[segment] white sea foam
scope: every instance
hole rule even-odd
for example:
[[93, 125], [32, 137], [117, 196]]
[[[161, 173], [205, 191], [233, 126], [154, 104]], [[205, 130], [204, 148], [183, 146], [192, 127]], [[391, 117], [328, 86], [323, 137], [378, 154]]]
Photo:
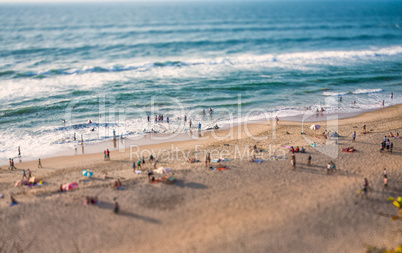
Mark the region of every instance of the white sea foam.
[[375, 93], [382, 92], [383, 90], [379, 88], [377, 89], [358, 89], [352, 92], [354, 94], [362, 94]]
[[327, 91], [323, 92], [323, 95], [326, 96], [339, 96], [348, 94], [350, 92], [330, 92]]

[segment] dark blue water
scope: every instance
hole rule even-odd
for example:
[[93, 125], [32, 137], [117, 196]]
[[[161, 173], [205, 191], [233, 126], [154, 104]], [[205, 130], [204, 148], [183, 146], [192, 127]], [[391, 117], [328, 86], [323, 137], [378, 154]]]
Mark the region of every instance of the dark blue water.
[[[186, 132], [190, 126], [182, 120], [184, 115], [191, 119], [195, 128], [200, 121], [204, 130], [214, 125], [227, 126], [240, 119], [245, 121], [277, 116], [281, 117], [305, 113], [308, 106], [313, 110], [322, 107], [333, 113], [353, 112], [379, 108], [383, 99], [386, 106], [402, 102], [402, 1], [273, 1], [132, 3], [118, 4], [0, 4], [0, 162], [16, 155], [17, 146], [23, 147], [25, 157], [32, 159], [54, 152], [72, 148], [78, 143], [72, 139], [74, 133], [89, 143], [111, 138], [113, 129], [129, 138], [153, 130], [160, 132]], [[154, 115], [164, 114], [165, 122], [154, 123]], [[202, 109], [214, 109], [212, 117], [202, 114]], [[96, 125], [84, 125], [90, 118]], [[146, 115], [151, 115], [151, 123], [147, 123]], [[170, 117], [170, 124], [166, 124], [166, 117]], [[392, 91], [395, 98], [389, 99]], [[338, 102], [341, 95], [344, 102]]]

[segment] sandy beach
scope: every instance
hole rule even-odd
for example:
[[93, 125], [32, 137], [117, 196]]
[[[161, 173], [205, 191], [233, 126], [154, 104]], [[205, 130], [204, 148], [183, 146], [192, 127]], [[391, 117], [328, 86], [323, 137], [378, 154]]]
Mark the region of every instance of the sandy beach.
[[[302, 123], [296, 121], [262, 122], [237, 126], [231, 129], [205, 133], [203, 137], [196, 140], [163, 143], [112, 151], [110, 161], [105, 161], [102, 153], [42, 159], [43, 168], [38, 168], [37, 161], [16, 163], [17, 170], [10, 171], [7, 166], [2, 166], [0, 172], [0, 192], [3, 196], [0, 200], [0, 252], [228, 252], [365, 252], [367, 244], [378, 247], [394, 248], [402, 243], [402, 220], [392, 221], [391, 217], [397, 214], [397, 210], [387, 198], [391, 196], [396, 197], [402, 195], [402, 138], [389, 138], [393, 145], [393, 152], [386, 151], [380, 152], [380, 143], [389, 132], [402, 134], [402, 104], [348, 118], [328, 121], [325, 117], [316, 117], [317, 122]], [[149, 184], [146, 171], [153, 168], [148, 160], [150, 153], [159, 160], [155, 167], [170, 167], [176, 180], [174, 184], [155, 183]], [[33, 176], [41, 179], [47, 184], [39, 186], [13, 186], [22, 176], [22, 170], [30, 168]], [[222, 171], [209, 169], [204, 162], [206, 153], [211, 153], [211, 159], [227, 158], [231, 160], [220, 163], [230, 168]], [[306, 148], [306, 153], [296, 153], [296, 167], [291, 167], [289, 146]], [[144, 155], [146, 161], [142, 174], [135, 174], [131, 165]], [[57, 192], [61, 183], [78, 182], [78, 188], [67, 192]], [[101, 203], [93, 205], [83, 205], [85, 196], [96, 196]], [[321, 134], [326, 130], [339, 133], [339, 138], [326, 138]], [[365, 177], [370, 184], [367, 196], [358, 193], [363, 187]], [[120, 212], [115, 215], [112, 210], [114, 196], [119, 200]], [[124, 190], [113, 190], [112, 186], [116, 179], [121, 180]], [[333, 161], [337, 170], [328, 174], [326, 170], [329, 161]], [[389, 185], [384, 188], [383, 177], [385, 167], [387, 171]], [[83, 177], [82, 169], [94, 172], [93, 178]], [[341, 152], [350, 145], [357, 150], [353, 153]], [[264, 161], [260, 163], [248, 161], [254, 155]], [[14, 196], [18, 203], [10, 208], [10, 195]], [[312, 130], [308, 127], [313, 124], [321, 125], [320, 130]], [[253, 153], [253, 145], [265, 151]], [[190, 157], [201, 161], [193, 163], [185, 161]], [[352, 144], [352, 133], [357, 132], [356, 142]], [[307, 158], [311, 154], [311, 165], [307, 165]], [[218, 163], [211, 162], [211, 166], [218, 168]], [[362, 133], [365, 122], [367, 135]], [[102, 178], [106, 172], [109, 178]], [[309, 147], [315, 142], [317, 147]]]

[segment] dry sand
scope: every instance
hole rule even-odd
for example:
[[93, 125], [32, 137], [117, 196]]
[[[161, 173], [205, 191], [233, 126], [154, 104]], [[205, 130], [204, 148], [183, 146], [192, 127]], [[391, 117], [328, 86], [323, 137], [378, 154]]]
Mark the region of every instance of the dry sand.
[[[394, 144], [394, 152], [379, 152], [381, 139], [391, 131], [402, 133], [402, 106], [398, 105], [333, 122], [317, 122], [323, 127], [316, 132], [307, 128], [313, 123], [288, 122], [280, 121], [278, 127], [272, 122], [262, 122], [206, 134], [198, 140], [167, 143], [141, 147], [139, 151], [148, 150], [159, 154], [157, 166], [173, 168], [177, 180], [173, 186], [161, 183], [149, 184], [145, 173], [140, 175], [133, 173], [129, 150], [111, 152], [111, 161], [103, 161], [103, 154], [98, 154], [51, 158], [42, 160], [43, 168], [37, 169], [37, 162], [16, 163], [17, 171], [11, 171], [2, 165], [0, 172], [0, 193], [4, 194], [0, 202], [0, 252], [159, 252], [365, 252], [365, 244], [381, 247], [395, 247], [402, 242], [402, 221], [392, 221], [390, 217], [397, 214], [396, 209], [386, 197], [402, 195], [402, 139], [391, 139]], [[33, 176], [40, 177], [48, 184], [34, 187], [14, 187], [14, 183], [22, 177], [22, 169], [31, 168]], [[223, 163], [231, 168], [224, 171], [211, 170], [204, 165], [205, 152], [211, 152], [213, 159], [221, 157], [230, 158], [228, 162]], [[296, 169], [291, 169], [289, 152], [284, 145], [306, 147], [307, 154], [296, 153]], [[60, 184], [75, 181], [79, 183], [78, 189], [63, 193], [51, 193], [58, 189]], [[254, 154], [264, 159], [264, 163], [251, 163], [247, 160], [253, 155], [252, 148], [254, 144], [269, 151]], [[334, 139], [326, 140], [320, 134], [326, 129], [337, 130], [340, 136], [337, 146]], [[101, 204], [87, 206], [83, 204], [84, 196], [98, 196]], [[356, 193], [362, 188], [364, 178], [368, 179], [370, 187], [367, 198]], [[113, 197], [118, 197], [121, 211], [118, 215], [112, 214]], [[331, 160], [337, 165], [337, 173], [326, 174], [326, 165]], [[82, 168], [94, 171], [94, 177], [86, 182], [81, 174]], [[118, 177], [122, 182], [126, 190], [113, 190], [111, 186]], [[383, 168], [388, 170], [389, 185], [386, 190], [383, 185]], [[14, 194], [19, 204], [9, 208], [9, 194]], [[183, 162], [188, 154], [202, 161], [198, 163]], [[354, 153], [340, 152], [343, 148], [352, 145], [358, 150]], [[357, 131], [357, 143], [351, 143], [352, 131]], [[312, 155], [312, 166], [305, 165], [308, 154]], [[361, 135], [364, 122], [370, 134]], [[105, 180], [101, 177], [106, 171], [110, 178]], [[307, 147], [315, 140], [317, 148]], [[213, 139], [214, 134], [221, 136], [221, 140]], [[263, 140], [255, 140], [255, 137], [269, 137]], [[148, 160], [145, 165], [146, 170], [151, 167]], [[297, 134], [303, 129], [308, 135]], [[273, 154], [280, 159], [272, 159]]]

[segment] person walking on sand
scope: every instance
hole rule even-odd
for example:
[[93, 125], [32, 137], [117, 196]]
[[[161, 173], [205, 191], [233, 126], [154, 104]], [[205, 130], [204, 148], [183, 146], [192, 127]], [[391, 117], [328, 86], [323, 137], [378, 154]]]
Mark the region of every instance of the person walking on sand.
[[311, 165], [311, 160], [312, 158], [310, 154], [307, 159], [307, 165]]
[[38, 168], [42, 168], [41, 159], [39, 157], [38, 164]]
[[388, 184], [388, 178], [386, 174], [384, 176], [384, 188], [387, 188]]
[[117, 200], [117, 197], [114, 197], [113, 202], [114, 202], [113, 205], [113, 212], [116, 214], [118, 214], [120, 208]]
[[277, 116], [275, 118], [277, 126], [279, 123], [279, 118]]
[[291, 164], [294, 169], [296, 165], [296, 159], [294, 154], [292, 154], [291, 159]]
[[138, 160], [137, 165], [138, 169], [141, 169], [141, 160]]
[[9, 168], [8, 169], [12, 170], [12, 161], [10, 157], [9, 159]]
[[15, 167], [14, 161], [15, 160], [11, 159], [11, 170], [16, 169], [14, 170], [18, 169]]
[[29, 168], [27, 171], [27, 179], [29, 180], [31, 177], [31, 172]]
[[367, 178], [364, 178], [363, 194], [365, 196], [367, 196], [368, 188], [368, 182]]
[[365, 122], [363, 128], [364, 134], [366, 131], [366, 126], [367, 126]]
[[353, 136], [352, 142], [355, 142], [356, 136], [356, 131], [354, 131]]
[[22, 174], [22, 180], [25, 178], [27, 178], [25, 169], [23, 169]]

